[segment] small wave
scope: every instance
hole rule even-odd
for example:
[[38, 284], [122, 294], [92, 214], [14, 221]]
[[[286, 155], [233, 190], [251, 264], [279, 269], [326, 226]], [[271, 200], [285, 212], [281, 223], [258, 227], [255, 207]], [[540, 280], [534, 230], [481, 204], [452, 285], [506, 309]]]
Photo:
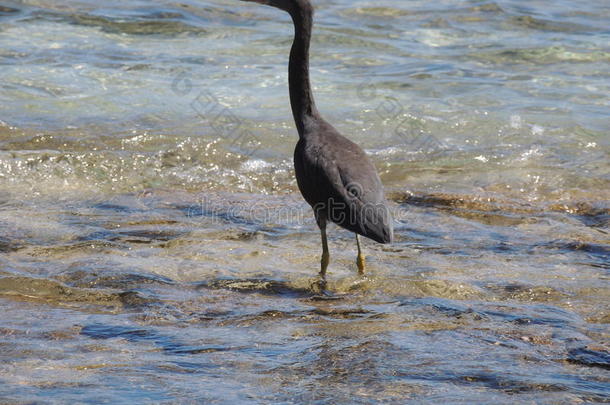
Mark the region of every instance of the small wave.
[[115, 34], [140, 35], [154, 35], [173, 36], [181, 34], [187, 34], [198, 35], [205, 34], [206, 30], [200, 27], [192, 25], [184, 21], [184, 16], [180, 13], [176, 12], [166, 13], [157, 12], [150, 15], [144, 15], [137, 17], [126, 18], [105, 16], [88, 14], [67, 14], [48, 11], [42, 11], [34, 14], [37, 18], [42, 18], [54, 21], [65, 22], [71, 24], [98, 28], [105, 32]]

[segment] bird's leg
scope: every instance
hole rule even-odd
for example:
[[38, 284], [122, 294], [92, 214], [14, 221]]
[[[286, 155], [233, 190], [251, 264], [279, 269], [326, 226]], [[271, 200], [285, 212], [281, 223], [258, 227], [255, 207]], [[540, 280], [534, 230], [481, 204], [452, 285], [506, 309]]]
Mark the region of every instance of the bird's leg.
[[321, 260], [321, 265], [320, 276], [325, 279], [326, 272], [329, 262], [330, 258], [327, 239], [326, 230], [326, 220], [322, 219], [322, 220], [318, 221], [321, 233], [321, 237], [323, 250]]
[[362, 252], [360, 241], [360, 236], [356, 233], [356, 237], [358, 252], [357, 261], [358, 271], [359, 275], [363, 276], [365, 272], [365, 257]]

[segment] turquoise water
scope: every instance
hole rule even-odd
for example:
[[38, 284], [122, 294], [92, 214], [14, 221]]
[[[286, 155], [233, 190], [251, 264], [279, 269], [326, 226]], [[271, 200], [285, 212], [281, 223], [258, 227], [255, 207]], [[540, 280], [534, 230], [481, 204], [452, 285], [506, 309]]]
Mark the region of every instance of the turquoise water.
[[301, 199], [293, 177], [292, 154], [297, 137], [288, 103], [286, 67], [292, 32], [288, 16], [271, 8], [234, 1], [0, 1], [0, 300], [5, 314], [0, 319], [0, 403], [50, 402], [385, 403], [600, 403], [610, 401], [610, 228], [610, 29], [610, 5], [603, 1], [332, 1], [318, 2], [311, 60], [312, 79], [319, 109], [341, 132], [364, 147], [380, 171], [396, 220], [396, 242], [388, 247], [365, 241], [369, 272], [364, 280], [356, 276], [354, 236], [333, 226], [329, 231], [331, 255], [328, 294], [321, 297], [313, 286], [319, 266], [320, 239], [309, 207]]

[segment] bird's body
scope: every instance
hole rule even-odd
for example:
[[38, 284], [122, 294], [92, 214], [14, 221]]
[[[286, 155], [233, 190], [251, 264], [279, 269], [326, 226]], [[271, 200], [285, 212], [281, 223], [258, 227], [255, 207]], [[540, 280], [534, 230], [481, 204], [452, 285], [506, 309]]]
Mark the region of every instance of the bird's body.
[[[309, 47], [313, 22], [313, 8], [308, 0], [244, 0], [270, 5], [288, 12], [292, 17], [295, 28], [295, 36], [290, 54], [289, 67], [289, 85], [291, 105], [299, 136], [294, 155], [295, 172], [299, 188], [304, 198], [312, 207], [322, 236], [323, 250], [320, 275], [325, 275], [329, 260], [329, 255], [326, 236], [326, 222], [331, 221], [346, 229], [381, 243], [390, 243], [393, 238], [392, 218], [386, 202], [381, 181], [373, 164], [363, 150], [356, 144], [340, 134], [336, 129], [322, 118], [315, 105], [309, 79]], [[364, 273], [364, 258], [357, 236], [358, 250], [357, 262], [360, 273]]]
[[295, 172], [300, 191], [307, 202], [312, 206], [317, 219], [330, 220], [346, 229], [381, 243], [389, 243], [392, 238], [392, 231], [381, 182], [373, 164], [360, 147], [340, 134], [328, 123], [321, 121], [315, 130], [301, 138], [297, 144], [294, 155]]

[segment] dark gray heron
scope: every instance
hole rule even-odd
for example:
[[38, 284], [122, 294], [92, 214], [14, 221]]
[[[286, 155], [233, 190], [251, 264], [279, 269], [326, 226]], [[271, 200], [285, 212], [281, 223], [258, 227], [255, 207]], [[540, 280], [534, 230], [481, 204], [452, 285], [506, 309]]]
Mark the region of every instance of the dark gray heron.
[[359, 274], [363, 275], [365, 270], [365, 261], [361, 246], [359, 234], [380, 243], [391, 243], [393, 238], [393, 229], [392, 218], [384, 194], [383, 187], [374, 165], [360, 147], [340, 134], [335, 128], [322, 118], [315, 105], [309, 78], [309, 50], [312, 31], [314, 10], [309, 0], [242, 0], [268, 5], [288, 12], [293, 20], [295, 32], [289, 60], [289, 89], [291, 106], [299, 137], [294, 154], [295, 172], [298, 186], [305, 200], [312, 206], [317, 223], [320, 229], [323, 250], [322, 254], [320, 275], [324, 279], [330, 258], [326, 233], [327, 222], [331, 221], [356, 234], [358, 252], [357, 263]]

